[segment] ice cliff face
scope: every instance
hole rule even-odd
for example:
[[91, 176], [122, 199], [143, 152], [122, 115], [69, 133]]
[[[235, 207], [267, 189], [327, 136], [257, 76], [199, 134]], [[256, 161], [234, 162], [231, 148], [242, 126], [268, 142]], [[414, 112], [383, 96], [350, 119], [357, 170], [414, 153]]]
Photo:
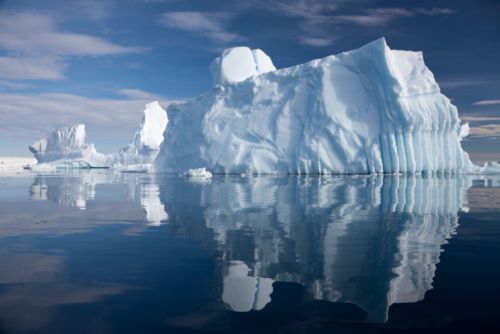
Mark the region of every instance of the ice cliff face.
[[[280, 70], [274, 70], [271, 60], [263, 56], [255, 57], [249, 48], [236, 48], [227, 50], [211, 64], [211, 69], [216, 86], [204, 95], [182, 104], [171, 104], [167, 110], [170, 123], [165, 132], [165, 141], [156, 162], [158, 170], [175, 172], [204, 167], [215, 173], [288, 173], [311, 174], [374, 173], [431, 173], [438, 172], [457, 173], [474, 171], [477, 167], [472, 164], [466, 152], [461, 149], [460, 141], [467, 131], [461, 125], [457, 110], [442, 93], [431, 72], [424, 64], [422, 53], [416, 52], [391, 50], [382, 38], [358, 49]], [[260, 60], [266, 65], [260, 70]]]
[[120, 150], [116, 159], [118, 163], [128, 165], [126, 164], [150, 163], [154, 161], [159, 151], [160, 146], [164, 139], [163, 134], [168, 123], [168, 119], [166, 111], [162, 108], [158, 102], [156, 101], [145, 105], [144, 116], [138, 131], [135, 134], [132, 142]]
[[28, 149], [32, 152], [39, 163], [44, 163], [56, 161], [78, 161], [82, 160], [91, 165], [96, 166], [107, 165], [107, 159], [106, 155], [97, 152], [93, 144], [85, 144], [86, 134], [84, 124], [78, 124], [73, 126], [59, 128], [31, 145]]

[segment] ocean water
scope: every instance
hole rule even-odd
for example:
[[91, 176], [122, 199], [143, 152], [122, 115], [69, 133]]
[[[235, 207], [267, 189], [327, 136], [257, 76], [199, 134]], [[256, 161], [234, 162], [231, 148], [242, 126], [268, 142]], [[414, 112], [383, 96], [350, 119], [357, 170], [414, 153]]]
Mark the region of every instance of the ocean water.
[[500, 178], [475, 176], [432, 176], [257, 177], [217, 176], [210, 180], [135, 173], [114, 173], [102, 170], [46, 174], [24, 174], [0, 177], [0, 333], [359, 333], [463, 333], [500, 332]]

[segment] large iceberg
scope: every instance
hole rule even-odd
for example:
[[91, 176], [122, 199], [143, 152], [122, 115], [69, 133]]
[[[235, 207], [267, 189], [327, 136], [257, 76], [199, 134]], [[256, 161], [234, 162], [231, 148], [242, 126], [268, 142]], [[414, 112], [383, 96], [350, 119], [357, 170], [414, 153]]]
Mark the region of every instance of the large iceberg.
[[[443, 95], [432, 73], [426, 66], [421, 52], [390, 50], [384, 38], [380, 38], [358, 49], [284, 69], [275, 70], [271, 60], [263, 52], [258, 56], [248, 48], [236, 48], [227, 50], [210, 65], [215, 85], [209, 92], [187, 102], [170, 104], [167, 110], [170, 123], [164, 134], [165, 140], [156, 161], [157, 171], [179, 172], [204, 167], [214, 173], [240, 173], [339, 174], [362, 173], [452, 173], [475, 172], [479, 167], [473, 165], [467, 153], [462, 149], [460, 141], [467, 132], [467, 127], [462, 128], [456, 107]], [[266, 65], [260, 70], [261, 59]]]

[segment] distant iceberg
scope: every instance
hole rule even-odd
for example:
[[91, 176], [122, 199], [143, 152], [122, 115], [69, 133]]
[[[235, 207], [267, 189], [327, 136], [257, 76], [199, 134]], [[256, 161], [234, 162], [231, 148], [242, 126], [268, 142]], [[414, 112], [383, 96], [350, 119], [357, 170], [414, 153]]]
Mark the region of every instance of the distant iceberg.
[[32, 144], [29, 149], [35, 157], [38, 163], [51, 163], [55, 166], [66, 166], [70, 168], [106, 167], [110, 164], [108, 155], [97, 152], [93, 144], [86, 144], [86, 133], [84, 124], [77, 124], [77, 125], [59, 128], [49, 134], [45, 137]]
[[32, 144], [29, 148], [37, 160], [38, 165], [31, 167], [36, 170], [71, 169], [112, 167], [119, 170], [134, 171], [147, 171], [158, 154], [160, 146], [163, 141], [163, 134], [168, 123], [167, 113], [157, 101], [145, 105], [144, 116], [139, 128], [135, 134], [132, 142], [123, 148], [118, 153], [110, 154], [98, 153], [93, 144], [86, 144], [86, 133], [84, 124], [59, 128]]
[[474, 165], [461, 146], [461, 140], [468, 132], [468, 125], [462, 126], [456, 107], [443, 95], [432, 73], [426, 66], [421, 52], [391, 50], [384, 39], [380, 38], [358, 49], [276, 71], [270, 58], [261, 50], [253, 51], [247, 48], [235, 48], [226, 50], [210, 65], [215, 85], [209, 92], [187, 102], [170, 104], [167, 111], [170, 122], [164, 134], [165, 139], [156, 162], [157, 171], [182, 172], [192, 169], [205, 168], [213, 173], [296, 174], [420, 173], [458, 173], [481, 172], [480, 168]]

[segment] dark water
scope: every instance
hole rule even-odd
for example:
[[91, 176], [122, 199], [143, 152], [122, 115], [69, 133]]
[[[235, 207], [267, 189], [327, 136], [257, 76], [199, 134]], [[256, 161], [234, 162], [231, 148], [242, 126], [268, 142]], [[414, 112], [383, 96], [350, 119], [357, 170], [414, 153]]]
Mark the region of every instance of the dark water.
[[296, 177], [217, 177], [210, 181], [143, 174], [114, 174], [104, 171], [65, 174], [0, 177], [0, 333], [359, 333], [444, 333], [500, 332], [500, 179], [484, 177], [357, 177], [306, 178]]

